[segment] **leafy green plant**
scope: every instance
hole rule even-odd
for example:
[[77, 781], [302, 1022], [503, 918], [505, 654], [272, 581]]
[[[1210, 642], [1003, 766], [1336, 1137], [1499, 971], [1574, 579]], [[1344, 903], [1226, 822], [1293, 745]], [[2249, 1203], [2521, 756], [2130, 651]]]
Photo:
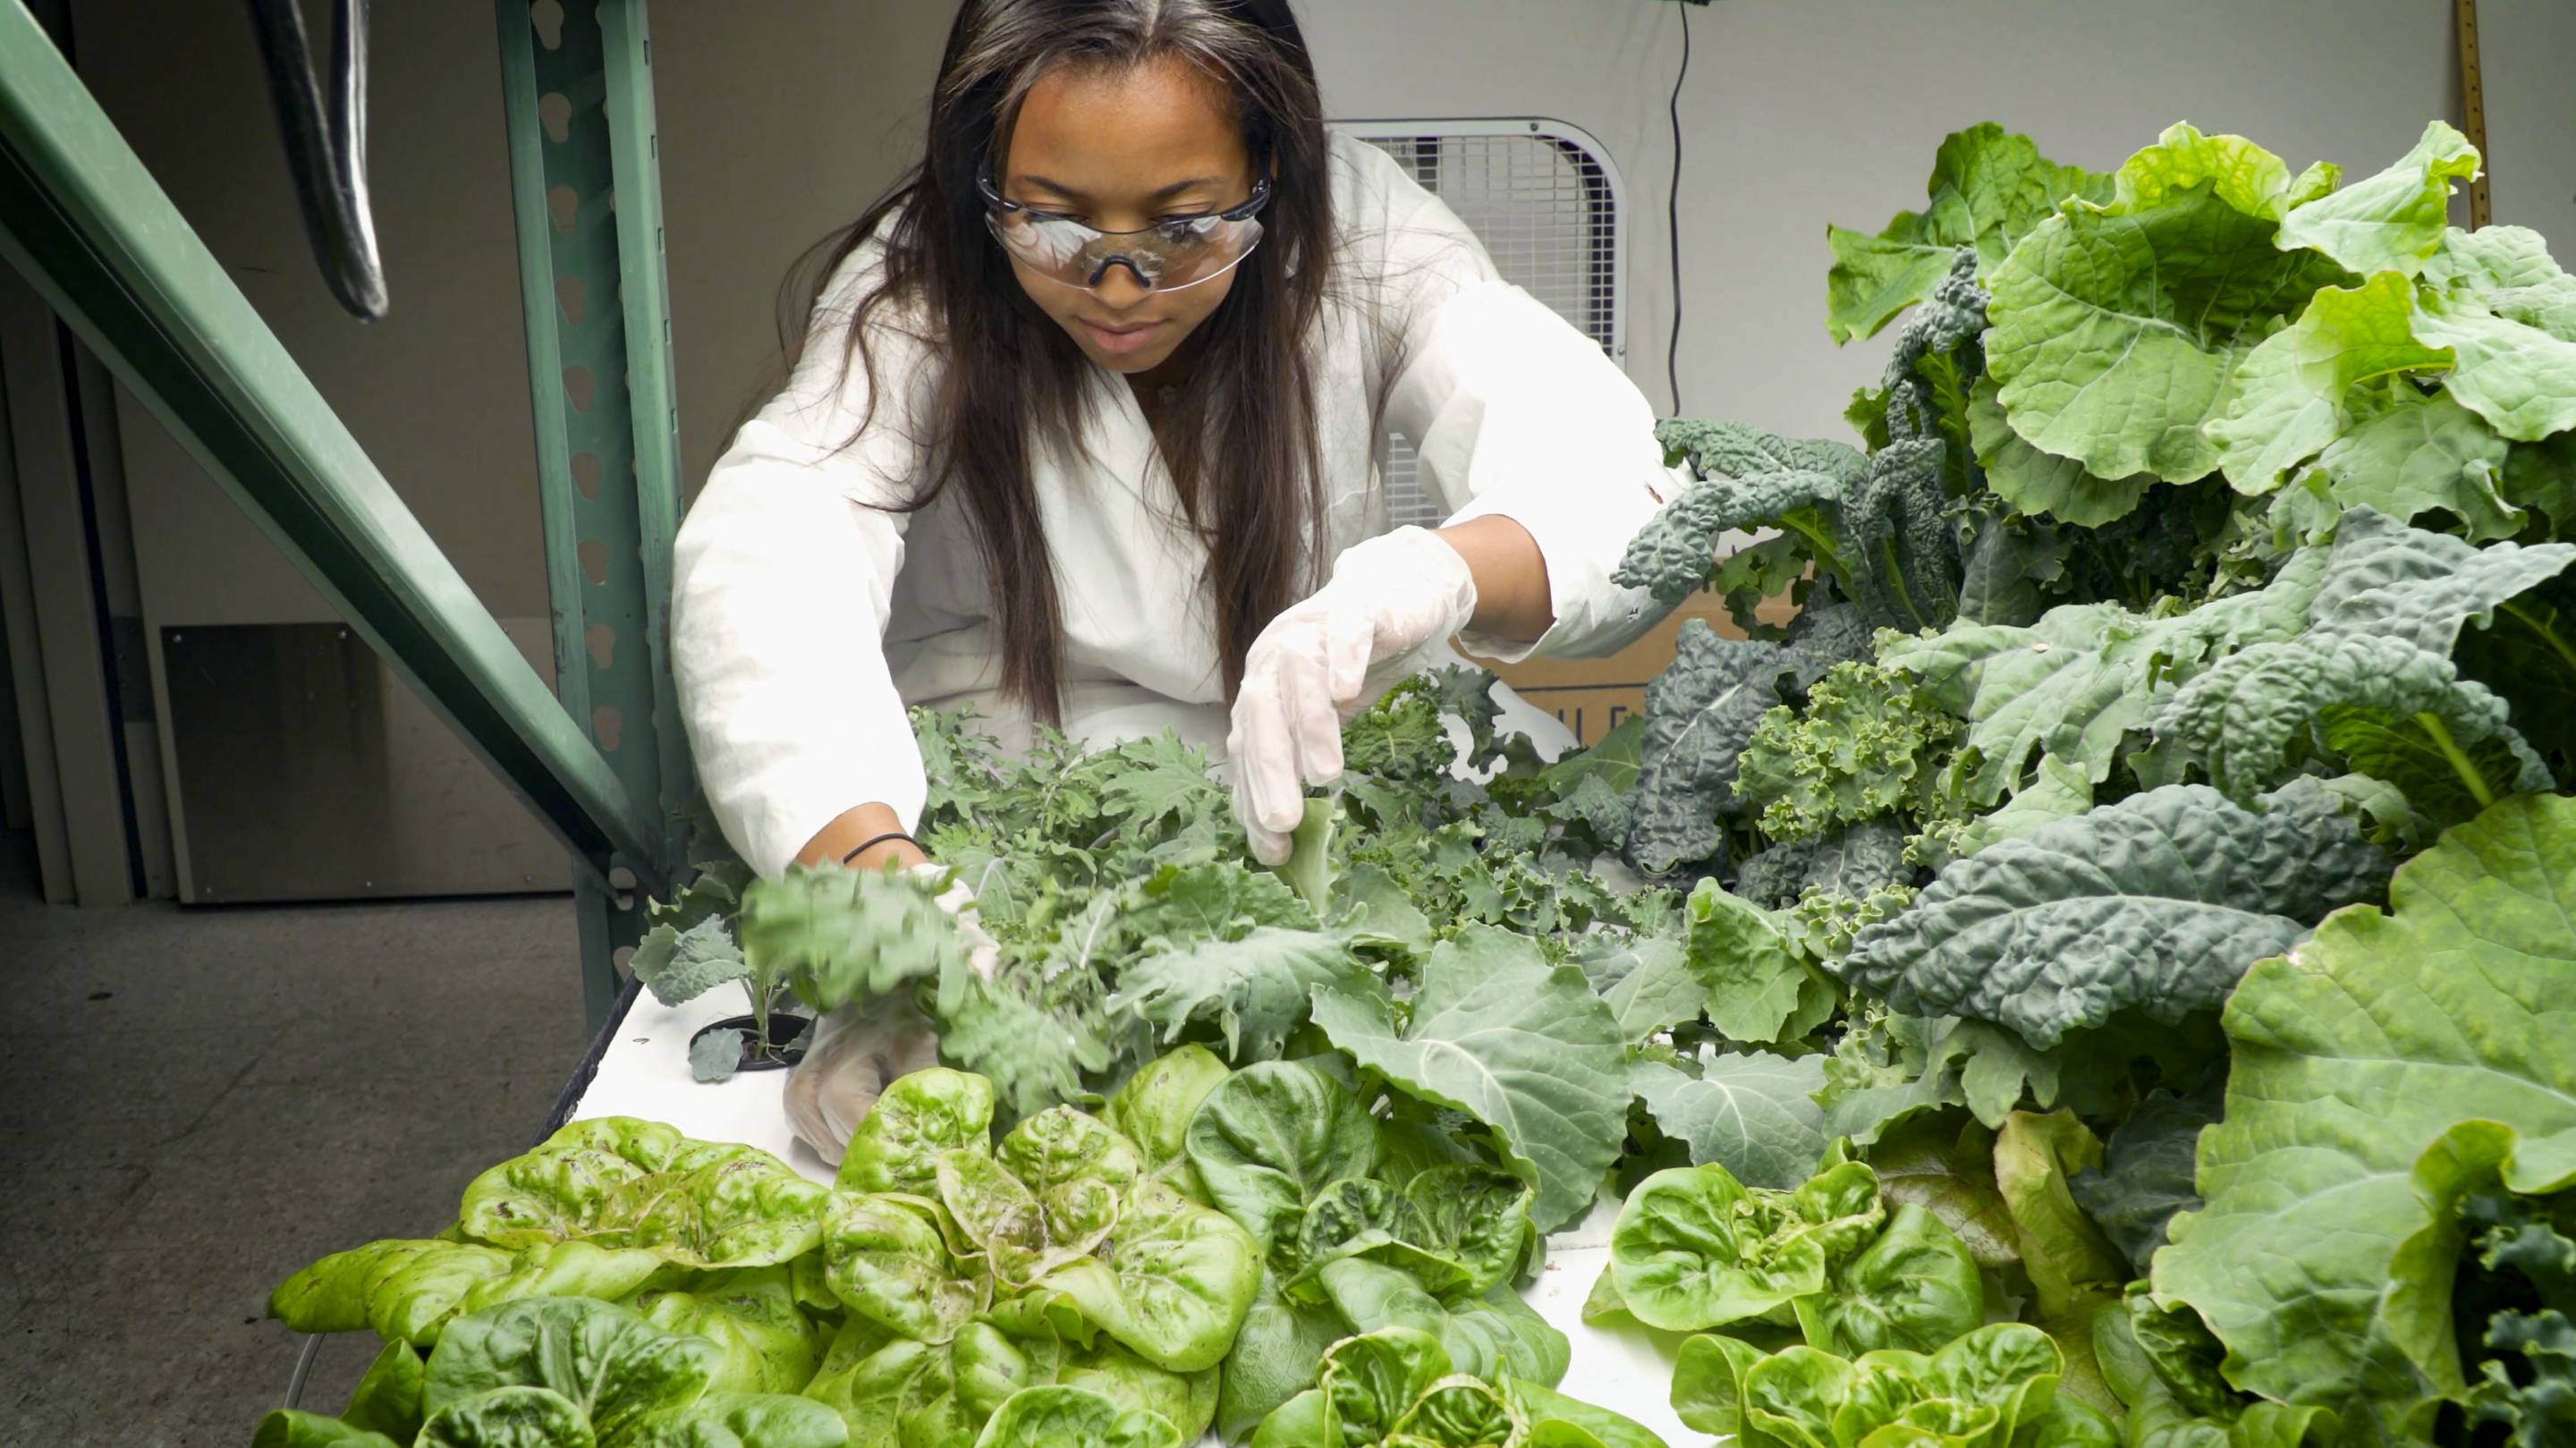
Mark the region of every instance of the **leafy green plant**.
[[1537, 1239], [1528, 1214], [1535, 1192], [1518, 1178], [1475, 1160], [1443, 1134], [1375, 1113], [1351, 1088], [1311, 1064], [1276, 1062], [1246, 1067], [1209, 1093], [1188, 1130], [1188, 1157], [1212, 1200], [1260, 1243], [1264, 1264], [1260, 1293], [1230, 1359], [1216, 1419], [1221, 1433], [1234, 1442], [1314, 1381], [1326, 1346], [1343, 1337], [1397, 1326], [1428, 1333], [1459, 1370], [1491, 1378], [1505, 1371], [1552, 1386], [1565, 1369], [1568, 1345], [1511, 1291]]
[[380, 1402], [373, 1430], [294, 1411], [271, 1413], [255, 1441], [287, 1445], [415, 1443], [430, 1448], [667, 1448], [715, 1444], [754, 1448], [840, 1448], [847, 1431], [828, 1407], [797, 1396], [715, 1389], [723, 1358], [718, 1346], [694, 1334], [665, 1332], [629, 1308], [581, 1297], [549, 1297], [510, 1303], [456, 1319], [422, 1367], [413, 1412], [388, 1415]]
[[1613, 1412], [1567, 1398], [1545, 1385], [1507, 1374], [1497, 1377], [1458, 1371], [1439, 1341], [1424, 1333], [1398, 1325], [1343, 1339], [1325, 1351], [1319, 1383], [1265, 1417], [1250, 1441], [1257, 1448], [1428, 1448], [1522, 1448], [1543, 1443], [1573, 1448], [1659, 1448], [1660, 1440], [1639, 1425]]
[[2158, 1301], [2192, 1307], [2226, 1346], [2228, 1381], [2277, 1402], [2324, 1407], [2400, 1442], [2422, 1435], [2438, 1402], [2466, 1391], [2458, 1350], [2447, 1327], [2459, 1242], [2454, 1205], [2472, 1193], [2502, 1189], [2523, 1197], [2564, 1191], [2576, 1178], [2564, 1147], [2576, 1125], [2563, 1087], [2576, 1075], [2562, 1023], [2576, 1015], [2576, 972], [2568, 969], [2568, 912], [2576, 906], [2576, 802], [2553, 796], [2516, 796], [2497, 805], [2397, 871], [2386, 910], [2362, 905], [2332, 915], [2306, 944], [2256, 966], [2226, 1007], [2233, 1054], [2224, 1117], [2203, 1135], [2199, 1184], [2207, 1206], [2175, 1217], [2153, 1270]]

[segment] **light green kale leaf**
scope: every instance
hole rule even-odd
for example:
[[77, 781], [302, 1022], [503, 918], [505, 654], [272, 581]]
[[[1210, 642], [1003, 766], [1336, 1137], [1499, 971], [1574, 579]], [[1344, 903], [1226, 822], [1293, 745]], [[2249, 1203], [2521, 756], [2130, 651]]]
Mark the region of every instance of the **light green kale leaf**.
[[[1111, 1069], [1119, 1054], [1096, 1012], [1071, 1003], [1047, 1001], [1044, 988], [1008, 970], [992, 981], [968, 977], [953, 1004], [938, 1013], [941, 1057], [957, 1067], [989, 1078], [1001, 1100], [1001, 1120], [1014, 1121], [1065, 1101], [1081, 1099], [1092, 1084], [1088, 1078]], [[1149, 1043], [1138, 1054], [1150, 1054]]]
[[1736, 796], [1763, 809], [1758, 822], [1774, 841], [1802, 839], [1889, 814], [1925, 817], [1940, 811], [1943, 791], [1942, 769], [1963, 731], [1957, 721], [1920, 694], [1911, 678], [1869, 663], [1838, 663], [1809, 689], [1805, 710], [1776, 707], [1766, 714], [1740, 756]]
[[820, 1011], [886, 993], [915, 980], [940, 980], [944, 997], [966, 973], [965, 953], [955, 919], [937, 904], [932, 891], [916, 878], [884, 871], [795, 868], [781, 880], [756, 882], [746, 894], [739, 921], [743, 953], [758, 976], [786, 980], [806, 1004]]
[[1812, 1098], [1824, 1086], [1824, 1056], [1793, 1058], [1753, 1052], [1710, 1056], [1695, 1077], [1658, 1062], [1640, 1061], [1635, 1068], [1633, 1088], [1666, 1135], [1687, 1142], [1693, 1165], [1718, 1164], [1748, 1186], [1790, 1191], [1815, 1171], [1827, 1145], [1824, 1112]]
[[1702, 880], [1685, 903], [1685, 965], [1703, 991], [1701, 1005], [1722, 1037], [1746, 1044], [1769, 1044], [1802, 1038], [1829, 1019], [1840, 998], [1831, 981], [1813, 970], [1767, 912], [1721, 889], [1714, 880]]
[[1127, 966], [1107, 1007], [1114, 1013], [1129, 1013], [1159, 1028], [1163, 1044], [1174, 1042], [1193, 1024], [1213, 1027], [1222, 1039], [1226, 1058], [1233, 1063], [1278, 1059], [1290, 1033], [1305, 1021], [1315, 990], [1325, 987], [1352, 997], [1383, 997], [1384, 987], [1341, 937], [1328, 932], [1261, 927], [1235, 940], [1210, 940], [1150, 955]]
[[1901, 212], [1875, 236], [1829, 226], [1827, 239], [1836, 259], [1827, 279], [1827, 328], [1839, 344], [1874, 335], [1899, 313], [1925, 299], [1950, 271], [1959, 249], [1973, 249], [1982, 270], [2000, 263], [2022, 236], [2070, 198], [2098, 201], [2108, 197], [2112, 178], [2046, 160], [2029, 138], [1987, 121], [1944, 138], [1927, 187], [1928, 203], [1923, 212]]
[[2365, 1420], [2390, 1439], [2423, 1433], [2438, 1399], [2464, 1389], [2449, 1308], [2462, 1233], [2451, 1216], [2456, 1202], [2498, 1186], [2526, 1196], [2566, 1190], [2576, 1175], [2576, 937], [2566, 926], [2576, 907], [2576, 800], [2529, 794], [2504, 801], [2398, 871], [2386, 910], [2361, 905], [2336, 913], [2290, 954], [2257, 963], [2229, 1002], [2224, 1022], [2233, 1050], [2224, 1114], [2201, 1138], [2198, 1183], [2208, 1206], [2174, 1218], [2152, 1276], [2159, 1303], [2193, 1307], [2227, 1346], [2226, 1375], [2237, 1387], [2290, 1404], [2334, 1404], [2350, 1431]]
[[2398, 383], [2358, 410], [2355, 424], [2327, 445], [2313, 465], [2334, 502], [2346, 508], [2365, 507], [2407, 523], [2429, 510], [2442, 509], [2457, 519], [2459, 532], [2471, 542], [2483, 543], [2513, 537], [2525, 524], [2524, 508], [2508, 497], [2503, 483], [2513, 455], [2510, 445], [2445, 391], [2426, 394], [2410, 383]]
[[2171, 482], [2190, 482], [2214, 470], [2220, 451], [2200, 430], [2218, 413], [2247, 354], [2321, 287], [2349, 282], [2346, 270], [2314, 252], [2276, 250], [2274, 239], [2284, 214], [2332, 189], [2336, 172], [2323, 164], [2295, 178], [2280, 159], [2241, 137], [2206, 135], [2179, 123], [2121, 167], [2108, 203], [2067, 205], [2035, 227], [1988, 276], [1992, 299], [1985, 355], [2012, 430], [2041, 451], [2076, 460], [2098, 478], [2120, 479], [2144, 472]]
[[1533, 940], [1479, 926], [1437, 946], [1421, 965], [1421, 986], [1400, 1029], [1385, 999], [1324, 988], [1315, 995], [1314, 1020], [1333, 1044], [1399, 1089], [1428, 1103], [1461, 1111], [1493, 1130], [1507, 1166], [1539, 1192], [1531, 1215], [1543, 1230], [1554, 1230], [1582, 1214], [1618, 1153], [1628, 1099], [1627, 1046], [1618, 1022], [1576, 968], [1548, 965]]
[[721, 916], [709, 916], [681, 931], [666, 923], [647, 932], [630, 959], [630, 972], [665, 1006], [682, 1004], [721, 984], [745, 978], [748, 970], [728, 923]]
[[2413, 322], [2415, 337], [2425, 345], [2454, 352], [2457, 363], [2443, 380], [2448, 394], [2489, 423], [2503, 438], [2533, 443], [2576, 427], [2576, 278], [2562, 273], [2541, 283], [2499, 290], [2465, 290], [2419, 295]]
[[[1252, 869], [1231, 859], [1192, 864], [1166, 864], [1127, 883], [1114, 894], [1102, 931], [1113, 938], [1110, 949], [1165, 948], [1184, 946], [1207, 940], [1236, 940], [1262, 926], [1311, 930], [1320, 924], [1314, 913], [1277, 873]], [[1085, 953], [1086, 964], [1097, 952]]]
[[1126, 828], [1149, 832], [1169, 824], [1185, 824], [1198, 817], [1226, 808], [1226, 792], [1209, 778], [1206, 756], [1167, 729], [1157, 737], [1123, 743], [1104, 753], [1114, 770], [1103, 788], [1104, 813], [1121, 820]]
[[1965, 1016], [2006, 1025], [2041, 1049], [2130, 1009], [2169, 1023], [2220, 1004], [2250, 962], [2293, 945], [2334, 907], [2373, 896], [2386, 878], [2387, 861], [2320, 791], [2297, 792], [2260, 814], [2202, 786], [2166, 786], [1999, 843], [1944, 870], [1910, 910], [1862, 929], [1836, 970], [1846, 984], [1912, 1014]]
[[1444, 776], [1457, 753], [1442, 724], [1440, 702], [1424, 677], [1417, 675], [1400, 683], [1342, 726], [1344, 769], [1396, 781], [1416, 782]]
[[1665, 936], [1625, 937], [1606, 932], [1585, 942], [1588, 947], [1575, 961], [1594, 990], [1611, 1009], [1626, 1039], [1635, 1045], [1680, 1023], [1697, 1019], [1709, 1004], [1709, 986], [1691, 970], [1682, 941]]

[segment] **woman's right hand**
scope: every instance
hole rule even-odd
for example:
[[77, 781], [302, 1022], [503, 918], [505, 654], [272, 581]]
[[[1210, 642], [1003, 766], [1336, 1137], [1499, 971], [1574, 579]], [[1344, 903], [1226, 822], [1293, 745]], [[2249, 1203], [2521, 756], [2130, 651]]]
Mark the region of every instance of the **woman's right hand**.
[[[807, 1053], [791, 1071], [784, 1088], [783, 1104], [792, 1129], [828, 1163], [838, 1164], [856, 1127], [892, 1080], [939, 1063], [937, 1027], [917, 1006], [909, 989], [841, 1006], [817, 1021]], [[939, 892], [935, 902], [955, 920], [970, 968], [980, 979], [990, 980], [998, 967], [998, 945], [980, 923], [973, 890], [945, 867], [925, 860], [906, 867], [904, 874]]]

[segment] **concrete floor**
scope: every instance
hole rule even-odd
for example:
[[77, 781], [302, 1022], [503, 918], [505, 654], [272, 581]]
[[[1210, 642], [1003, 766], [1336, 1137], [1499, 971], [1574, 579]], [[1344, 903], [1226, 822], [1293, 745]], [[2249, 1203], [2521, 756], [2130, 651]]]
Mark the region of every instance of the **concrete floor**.
[[[184, 910], [166, 903], [93, 911], [39, 904], [28, 842], [0, 831], [0, 1444], [242, 1445], [283, 1392], [302, 1340], [262, 1316], [270, 1287], [317, 1256], [380, 1236], [429, 1234], [451, 1220], [461, 1187], [482, 1168], [526, 1147], [585, 1046], [568, 898]], [[326, 1348], [306, 1405], [337, 1412], [374, 1348], [352, 1338]]]

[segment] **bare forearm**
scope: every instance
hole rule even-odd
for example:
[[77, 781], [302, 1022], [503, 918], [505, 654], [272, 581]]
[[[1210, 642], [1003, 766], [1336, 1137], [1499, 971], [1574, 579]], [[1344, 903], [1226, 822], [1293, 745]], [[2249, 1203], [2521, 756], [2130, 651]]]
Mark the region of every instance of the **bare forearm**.
[[1438, 530], [1438, 536], [1461, 555], [1476, 583], [1476, 606], [1471, 625], [1480, 634], [1516, 641], [1535, 640], [1545, 633], [1556, 617], [1543, 555], [1536, 541], [1522, 525], [1508, 518], [1490, 515]]
[[[893, 808], [880, 803], [867, 803], [843, 812], [821, 831], [798, 854], [796, 863], [812, 867], [841, 863], [856, 848], [882, 835], [902, 833], [903, 827]], [[877, 843], [846, 862], [854, 868], [882, 868], [890, 862], [905, 866], [924, 862], [927, 856], [908, 839], [900, 838]]]

